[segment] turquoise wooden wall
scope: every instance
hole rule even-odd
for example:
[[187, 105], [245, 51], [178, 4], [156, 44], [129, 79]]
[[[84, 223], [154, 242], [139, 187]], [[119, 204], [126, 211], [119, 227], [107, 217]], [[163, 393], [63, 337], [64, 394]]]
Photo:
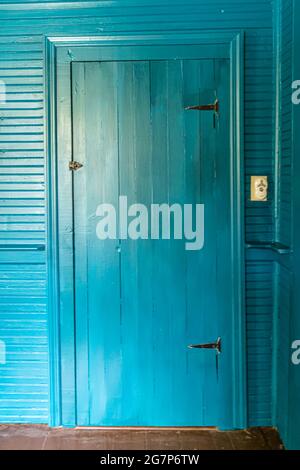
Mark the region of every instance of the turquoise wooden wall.
[[300, 200], [299, 182], [300, 176], [299, 156], [300, 148], [299, 134], [300, 122], [300, 105], [292, 105], [292, 81], [300, 79], [300, 62], [299, 58], [300, 40], [300, 5], [298, 0], [280, 0], [277, 4], [277, 45], [278, 95], [278, 149], [277, 162], [279, 183], [278, 188], [278, 237], [280, 241], [292, 248], [291, 256], [281, 257], [277, 264], [277, 273], [275, 289], [277, 299], [275, 375], [274, 420], [288, 449], [300, 449], [300, 407], [299, 403], [300, 389], [300, 366], [292, 364], [291, 358], [292, 352], [291, 346], [294, 341], [300, 339], [300, 323], [299, 319], [300, 303], [299, 289], [300, 283], [300, 227], [299, 222]]
[[[291, 228], [292, 207], [291, 200], [291, 176], [292, 154], [292, 103], [291, 99], [292, 67], [293, 14], [293, 0], [280, 0], [277, 5], [277, 54], [278, 98], [278, 129], [277, 170], [280, 177], [278, 196], [278, 215], [277, 236], [280, 241], [290, 246], [292, 237]], [[288, 391], [291, 336], [290, 330], [292, 274], [289, 258], [281, 257], [280, 261], [277, 266], [276, 282], [277, 294], [277, 338], [275, 379], [276, 383], [276, 400], [274, 404], [275, 421], [280, 430], [283, 440], [287, 442], [288, 432], [289, 407], [288, 402], [289, 389]]]
[[[8, 101], [0, 111], [0, 215], [1, 219], [0, 274], [1, 291], [0, 306], [0, 338], [7, 342], [7, 365], [0, 365], [0, 422], [48, 422], [48, 395], [46, 264], [47, 237], [45, 231], [45, 168], [44, 137], [44, 62], [43, 47], [45, 35], [82, 35], [131, 31], [138, 32], [203, 29], [245, 29], [245, 165], [246, 189], [245, 200], [246, 212], [245, 227], [247, 242], [247, 312], [249, 425], [270, 425], [272, 421], [272, 351], [274, 327], [274, 263], [277, 253], [268, 249], [276, 237], [276, 213], [274, 176], [276, 176], [275, 151], [276, 90], [274, 25], [276, 17], [272, 0], [172, 0], [104, 0], [100, 1], [8, 2], [0, 4], [0, 79], [7, 81]], [[259, 204], [249, 202], [249, 183], [251, 174], [269, 175], [270, 181], [270, 202]], [[282, 239], [287, 244], [287, 234]]]
[[[299, 293], [300, 279], [300, 221], [299, 217], [300, 211], [300, 192], [299, 188], [300, 172], [300, 137], [299, 133], [300, 125], [300, 105], [293, 106], [292, 117], [292, 167], [293, 169], [291, 181], [293, 193], [292, 203], [292, 229], [293, 259], [292, 263], [293, 275], [292, 293], [291, 297], [292, 301], [292, 305], [290, 327], [292, 341], [300, 339], [300, 297]], [[300, 393], [300, 370], [299, 365], [290, 365], [289, 380], [289, 412], [288, 435], [287, 444], [290, 449], [300, 449], [300, 435], [299, 431], [300, 425], [300, 405], [299, 401]], [[293, 80], [299, 80], [300, 74], [300, 31], [299, 27], [300, 19], [300, 4], [298, 0], [293, 0], [293, 25], [292, 72]]]

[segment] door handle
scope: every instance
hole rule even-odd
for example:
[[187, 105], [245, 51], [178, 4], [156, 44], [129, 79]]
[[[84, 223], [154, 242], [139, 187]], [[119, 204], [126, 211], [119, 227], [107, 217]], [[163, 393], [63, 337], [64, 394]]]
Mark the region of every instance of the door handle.
[[189, 349], [212, 349], [216, 351], [219, 355], [221, 352], [221, 338], [219, 337], [216, 342], [212, 343], [208, 343], [191, 345], [188, 346]]
[[79, 163], [80, 162], [74, 161], [73, 160], [69, 162], [69, 170], [73, 171], [77, 171], [79, 169], [83, 167], [83, 164]]

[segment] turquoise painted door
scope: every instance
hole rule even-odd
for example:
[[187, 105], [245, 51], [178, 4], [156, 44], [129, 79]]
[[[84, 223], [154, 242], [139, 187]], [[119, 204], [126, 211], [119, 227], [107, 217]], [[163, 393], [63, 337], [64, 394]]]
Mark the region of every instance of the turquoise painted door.
[[[230, 278], [231, 274], [230, 219], [230, 124], [229, 93], [230, 65], [226, 59], [197, 60], [188, 58], [173, 60], [81, 62], [72, 64], [73, 150], [74, 159], [84, 165], [73, 176], [74, 200], [74, 228], [77, 425], [134, 426], [223, 426], [232, 401], [231, 370], [231, 320]], [[138, 203], [150, 208], [151, 204], [205, 204], [205, 240], [202, 250], [186, 250], [185, 239], [152, 239], [98, 239], [96, 232], [100, 220], [98, 208], [101, 204], [111, 204], [119, 214], [119, 195], [128, 197], [128, 206]], [[219, 336], [222, 340], [222, 352], [218, 357], [213, 349], [189, 349], [187, 345], [214, 342]], [[220, 103], [220, 112], [184, 110], [188, 106], [213, 103], [217, 97]]]

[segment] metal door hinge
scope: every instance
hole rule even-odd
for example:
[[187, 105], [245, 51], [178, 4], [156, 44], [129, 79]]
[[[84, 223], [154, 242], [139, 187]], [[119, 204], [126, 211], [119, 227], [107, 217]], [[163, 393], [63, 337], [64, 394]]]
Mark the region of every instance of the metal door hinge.
[[216, 352], [220, 354], [221, 352], [221, 338], [219, 337], [216, 342], [212, 343], [208, 343], [192, 345], [189, 345], [188, 348], [193, 349], [212, 349], [216, 351]]
[[216, 113], [220, 112], [219, 111], [219, 101], [217, 98], [216, 101], [212, 104], [203, 105], [189, 106], [184, 109], [187, 110], [191, 110], [208, 111], [213, 111]]
[[69, 170], [74, 171], [75, 171], [81, 168], [82, 166], [83, 168], [83, 164], [80, 163], [76, 161], [70, 161], [69, 164]]
[[222, 350], [221, 347], [221, 338], [219, 337], [216, 342], [212, 343], [197, 344], [193, 345], [189, 345], [188, 348], [193, 349], [210, 349], [214, 350], [216, 354], [215, 359], [216, 372], [217, 380], [218, 382], [219, 376], [219, 354], [220, 356]]

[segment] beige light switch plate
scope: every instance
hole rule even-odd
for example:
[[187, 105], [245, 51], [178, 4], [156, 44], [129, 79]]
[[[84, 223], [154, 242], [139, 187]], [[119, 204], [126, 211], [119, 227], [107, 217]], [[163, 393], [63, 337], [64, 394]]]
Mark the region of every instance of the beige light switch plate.
[[263, 202], [268, 200], [268, 177], [266, 176], [251, 176], [251, 201], [258, 201]]

